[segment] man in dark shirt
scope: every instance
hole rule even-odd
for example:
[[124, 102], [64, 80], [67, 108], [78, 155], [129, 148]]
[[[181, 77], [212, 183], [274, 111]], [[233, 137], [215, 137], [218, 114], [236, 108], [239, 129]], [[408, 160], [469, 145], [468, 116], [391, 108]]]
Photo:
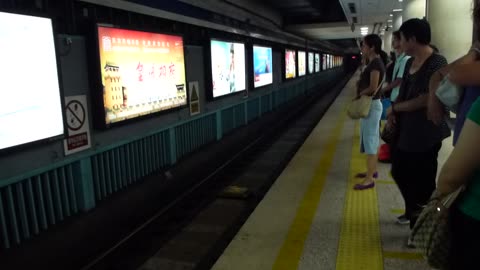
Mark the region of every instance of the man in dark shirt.
[[397, 101], [387, 112], [389, 123], [395, 125], [397, 134], [392, 160], [392, 175], [398, 186], [404, 198], [406, 207], [406, 216], [410, 221], [410, 227], [413, 228], [422, 206], [426, 204], [436, 187], [437, 159], [443, 140], [451, 134], [446, 122], [436, 125], [427, 119], [428, 88], [430, 77], [439, 69], [447, 64], [446, 58], [434, 52], [429, 45], [431, 38], [430, 24], [426, 20], [412, 19], [403, 24], [400, 29], [402, 46], [407, 54], [413, 57], [406, 63], [405, 72]]

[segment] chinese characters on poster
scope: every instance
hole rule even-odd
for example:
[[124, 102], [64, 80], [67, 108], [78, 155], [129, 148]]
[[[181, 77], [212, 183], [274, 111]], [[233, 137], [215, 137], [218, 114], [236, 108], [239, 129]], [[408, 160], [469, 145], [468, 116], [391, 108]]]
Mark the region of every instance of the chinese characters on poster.
[[100, 62], [106, 119], [107, 124], [117, 122], [151, 113], [182, 106], [187, 104], [187, 96], [185, 86], [184, 50], [182, 37], [105, 27], [98, 27], [98, 31], [100, 54]]

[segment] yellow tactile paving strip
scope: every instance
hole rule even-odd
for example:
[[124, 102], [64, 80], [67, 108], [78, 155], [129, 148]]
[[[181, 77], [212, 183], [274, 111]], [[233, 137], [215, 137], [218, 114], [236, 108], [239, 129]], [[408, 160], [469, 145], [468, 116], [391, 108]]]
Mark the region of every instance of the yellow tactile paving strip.
[[354, 191], [353, 186], [359, 181], [353, 176], [359, 172], [364, 171], [365, 167], [365, 157], [359, 153], [359, 126], [357, 121], [355, 129], [350, 170], [349, 185], [348, 183], [347, 192], [337, 258], [337, 270], [359, 270], [363, 269], [368, 270], [380, 270], [384, 268], [383, 261], [382, 248], [379, 219], [377, 196], [375, 189], [360, 191]]
[[323, 189], [329, 172], [332, 166], [333, 160], [342, 132], [346, 118], [346, 113], [342, 113], [335, 126], [331, 132], [329, 132], [330, 136], [325, 145], [318, 165], [315, 171], [313, 179], [309, 185], [297, 211], [284, 242], [277, 257], [272, 269], [277, 270], [292, 270], [298, 268], [299, 261], [304, 249], [304, 245], [314, 217], [320, 198]]

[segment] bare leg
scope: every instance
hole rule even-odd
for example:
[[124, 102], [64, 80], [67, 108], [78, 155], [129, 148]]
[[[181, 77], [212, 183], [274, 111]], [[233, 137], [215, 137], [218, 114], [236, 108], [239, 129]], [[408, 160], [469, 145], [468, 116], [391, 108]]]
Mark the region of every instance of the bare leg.
[[373, 182], [374, 182], [374, 174], [377, 170], [377, 165], [378, 159], [377, 155], [372, 155], [368, 154], [366, 159], [367, 167], [367, 176], [363, 182], [362, 184], [365, 185], [367, 185]]

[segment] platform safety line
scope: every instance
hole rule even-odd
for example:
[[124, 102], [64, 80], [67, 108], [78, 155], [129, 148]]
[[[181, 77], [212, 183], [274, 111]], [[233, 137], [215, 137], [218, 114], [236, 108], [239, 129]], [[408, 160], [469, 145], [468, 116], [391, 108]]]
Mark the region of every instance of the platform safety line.
[[399, 215], [405, 214], [405, 209], [391, 209], [390, 212], [394, 214], [401, 214]]
[[424, 258], [422, 254], [420, 253], [400, 252], [384, 251], [383, 254], [384, 258], [387, 259], [392, 259], [411, 260], [423, 260]]
[[359, 125], [357, 121], [353, 138], [352, 156], [343, 217], [337, 255], [336, 270], [382, 270], [384, 266], [379, 219], [378, 200], [376, 190], [372, 189], [360, 191], [353, 190], [353, 185], [359, 182], [355, 177], [357, 173], [365, 170], [366, 157], [359, 153], [360, 146]]
[[387, 180], [378, 180], [377, 179], [376, 184], [392, 185], [396, 185], [397, 184], [393, 181]]
[[314, 173], [313, 177], [301, 202], [297, 210], [296, 215], [290, 227], [285, 240], [278, 254], [273, 266], [272, 270], [293, 270], [298, 268], [300, 258], [303, 253], [304, 245], [312, 224], [325, 183], [332, 166], [334, 157], [344, 126], [346, 119], [346, 109], [343, 109], [338, 120], [328, 139], [324, 145], [324, 149]]

